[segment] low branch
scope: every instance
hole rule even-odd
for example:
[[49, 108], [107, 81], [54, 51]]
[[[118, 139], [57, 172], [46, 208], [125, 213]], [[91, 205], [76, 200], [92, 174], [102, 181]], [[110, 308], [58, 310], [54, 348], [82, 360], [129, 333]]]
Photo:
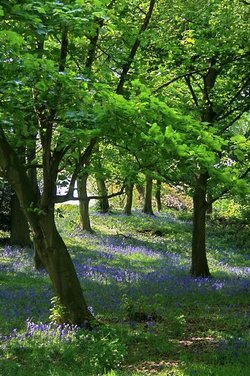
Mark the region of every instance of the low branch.
[[69, 201], [80, 201], [87, 202], [94, 199], [97, 200], [107, 198], [107, 199], [111, 198], [124, 194], [125, 186], [121, 186], [123, 187], [117, 192], [107, 195], [98, 195], [88, 196], [87, 198], [83, 198], [75, 197], [72, 192], [72, 194], [67, 193], [66, 195], [56, 196], [55, 197], [53, 201], [55, 203], [61, 203]]

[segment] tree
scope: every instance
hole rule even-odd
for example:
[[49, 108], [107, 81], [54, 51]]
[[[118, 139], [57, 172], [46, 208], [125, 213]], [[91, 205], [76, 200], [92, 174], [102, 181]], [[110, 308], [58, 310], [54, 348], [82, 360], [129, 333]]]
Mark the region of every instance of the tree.
[[146, 176], [145, 185], [145, 196], [144, 200], [143, 213], [151, 215], [154, 215], [152, 205], [152, 196], [153, 180], [152, 175], [151, 177], [148, 173]]
[[156, 184], [155, 199], [156, 197], [157, 209], [159, 213], [162, 209], [161, 194], [161, 182], [158, 178]]
[[[156, 1], [151, 0], [145, 16], [144, 9], [148, 4], [139, 9], [136, 19], [130, 10], [130, 6], [117, 4], [114, 12], [110, 12], [115, 2], [88, 2], [83, 6], [78, 2], [34, 2], [27, 0], [21, 3], [4, 1], [1, 10], [3, 28], [1, 32], [3, 55], [0, 63], [3, 74], [1, 81], [0, 172], [11, 185], [14, 190], [31, 228], [36, 250], [49, 275], [60, 302], [65, 308], [64, 321], [80, 325], [92, 325], [93, 317], [88, 310], [73, 264], [63, 240], [57, 230], [54, 217], [55, 203], [70, 200], [73, 196], [75, 183], [85, 165], [88, 161], [100, 137], [110, 132], [109, 121], [104, 122], [106, 109], [102, 102], [104, 98], [110, 95], [109, 84], [101, 84], [103, 79], [114, 82], [117, 93], [116, 99], [121, 94], [135, 55], [140, 45], [140, 37], [147, 27]], [[118, 47], [125, 31], [122, 24], [120, 15], [125, 12], [135, 22], [133, 41], [129, 40], [129, 47], [123, 49], [123, 59], [117, 85], [117, 74], [112, 74], [113, 62], [109, 65], [105, 60], [111, 39], [108, 30], [112, 31]], [[56, 196], [56, 188], [60, 173], [67, 165], [78, 160], [73, 166], [68, 192], [63, 196]], [[102, 57], [95, 53], [99, 42], [99, 54], [103, 46], [106, 50]], [[104, 29], [106, 17], [108, 26], [100, 39], [100, 30]], [[36, 178], [36, 170], [40, 178], [39, 184]], [[18, 152], [20, 146], [23, 153]]]
[[78, 197], [80, 198], [79, 203], [79, 209], [81, 221], [82, 230], [89, 232], [93, 232], [90, 221], [89, 212], [89, 204], [90, 200], [88, 196], [87, 189], [88, 172], [86, 171], [85, 173], [85, 171], [78, 177], [77, 181], [77, 185]]
[[[5, 23], [6, 29], [2, 32], [4, 36], [4, 57], [1, 61], [2, 69], [5, 74], [2, 93], [3, 103], [1, 110], [0, 147], [0, 166], [2, 175], [8, 180], [15, 192], [29, 222], [38, 253], [51, 279], [56, 293], [65, 309], [64, 321], [80, 325], [89, 324], [93, 319], [88, 309], [72, 262], [65, 245], [55, 226], [54, 213], [54, 207], [56, 200], [56, 181], [60, 164], [69, 149], [74, 150], [74, 141], [70, 146], [69, 139], [60, 127], [61, 112], [65, 103], [69, 104], [66, 92], [68, 87], [72, 82], [72, 78], [63, 79], [68, 51], [68, 31], [54, 8], [52, 22], [43, 15], [50, 11], [54, 4], [50, 2], [43, 8], [36, 9], [37, 4], [27, 4], [22, 7], [17, 5], [7, 4], [5, 12]], [[22, 147], [29, 148], [35, 141], [42, 151], [30, 165], [24, 155], [17, 155], [15, 148], [19, 141], [16, 135], [15, 130], [23, 129]], [[27, 171], [37, 167], [41, 164], [42, 174], [42, 189], [35, 185]], [[95, 139], [90, 139], [89, 144], [82, 156], [82, 162], [87, 158], [88, 152], [95, 144]], [[54, 51], [52, 50], [59, 32], [61, 37]], [[63, 128], [72, 136], [71, 124]], [[16, 82], [10, 81], [14, 71], [16, 76]], [[74, 180], [81, 165], [75, 167]], [[29, 122], [25, 121], [32, 116], [32, 130]], [[47, 46], [44, 45], [44, 35], [47, 35]], [[16, 20], [21, 15], [22, 21], [15, 24]], [[37, 132], [37, 139], [33, 138], [35, 128]], [[16, 101], [11, 100], [14, 92], [16, 96]], [[17, 110], [21, 116], [15, 119]], [[70, 187], [72, 192], [73, 179]], [[51, 26], [55, 22], [54, 28]]]
[[[193, 220], [192, 265], [191, 271], [192, 275], [205, 277], [210, 276], [206, 255], [205, 235], [206, 223], [206, 212], [211, 203], [220, 197], [223, 192], [228, 190], [228, 185], [234, 185], [248, 171], [246, 154], [239, 145], [235, 148], [232, 142], [234, 138], [232, 127], [249, 109], [249, 89], [250, 85], [249, 74], [249, 32], [247, 26], [249, 11], [245, 6], [237, 1], [226, 1], [201, 2], [197, 3], [191, 2], [167, 2], [158, 15], [157, 23], [162, 25], [158, 34], [158, 41], [153, 38], [153, 43], [149, 48], [152, 56], [152, 50], [156, 56], [150, 70], [145, 76], [153, 73], [160, 78], [156, 92], [161, 92], [160, 97], [170, 104], [178, 107], [184, 113], [188, 113], [201, 122], [200, 131], [192, 148], [186, 154], [184, 145], [176, 145], [180, 152], [179, 157], [186, 156], [186, 169], [193, 158], [193, 178], [188, 181], [193, 187], [193, 199], [194, 205]], [[225, 179], [222, 165], [231, 158], [232, 162], [231, 166], [234, 183], [231, 178]], [[216, 192], [215, 197], [207, 201], [207, 194], [208, 190]], [[169, 43], [162, 43], [167, 34]], [[241, 160], [241, 166], [237, 173], [238, 161]], [[225, 187], [220, 186], [223, 179]], [[174, 130], [179, 131], [179, 127], [175, 126]], [[186, 173], [181, 179], [186, 179]], [[150, 25], [153, 29], [154, 22]]]

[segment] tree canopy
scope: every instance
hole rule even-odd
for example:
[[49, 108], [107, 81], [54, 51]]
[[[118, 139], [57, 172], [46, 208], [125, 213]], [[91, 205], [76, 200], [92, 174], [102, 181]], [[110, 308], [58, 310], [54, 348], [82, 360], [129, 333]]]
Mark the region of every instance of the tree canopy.
[[[250, 43], [248, 23], [250, 9], [244, 2], [236, 0], [192, 1], [146, 1], [139, 3], [135, 0], [118, 2], [114, 0], [72, 1], [3, 1], [0, 8], [1, 28], [0, 151], [0, 174], [12, 185], [31, 227], [38, 254], [47, 270], [62, 304], [67, 307], [66, 320], [82, 324], [91, 320], [75, 271], [64, 243], [57, 231], [54, 219], [55, 203], [73, 198], [76, 180], [86, 171], [100, 174], [100, 161], [103, 157], [105, 172], [122, 186], [125, 181], [135, 181], [140, 171], [161, 180], [188, 184], [192, 193], [194, 205], [193, 254], [192, 275], [210, 276], [206, 260], [205, 237], [205, 215], [208, 206], [230, 190], [247, 193], [248, 189], [245, 179], [249, 171]], [[69, 178], [68, 192], [62, 197], [57, 196], [57, 185]], [[73, 288], [75, 295], [70, 295]]]

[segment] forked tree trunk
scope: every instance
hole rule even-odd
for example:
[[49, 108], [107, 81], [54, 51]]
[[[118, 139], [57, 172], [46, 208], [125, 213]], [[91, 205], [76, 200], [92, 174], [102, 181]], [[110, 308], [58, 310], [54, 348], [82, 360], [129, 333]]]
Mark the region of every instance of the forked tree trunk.
[[207, 207], [206, 198], [206, 192], [208, 175], [206, 173], [198, 175], [196, 182], [195, 190], [193, 198], [193, 224], [192, 247], [192, 259], [191, 274], [196, 277], [207, 277], [211, 276], [209, 271], [206, 253], [206, 211]]
[[14, 192], [11, 196], [11, 223], [10, 240], [10, 244], [13, 245], [18, 245], [22, 247], [26, 247], [24, 246], [30, 247], [31, 243], [29, 227], [27, 219], [23, 211], [20, 206], [19, 201], [15, 193], [14, 195]]
[[146, 180], [145, 197], [144, 202], [143, 213], [151, 215], [154, 215], [152, 207], [152, 192], [153, 180], [151, 176], [146, 176]]
[[159, 180], [157, 180], [156, 187], [156, 191], [155, 196], [157, 205], [157, 209], [159, 213], [160, 212], [162, 208], [161, 197], [161, 181]]
[[65, 245], [55, 226], [54, 215], [54, 205], [49, 202], [50, 197], [46, 197], [44, 188], [43, 196], [41, 198], [37, 190], [34, 190], [33, 184], [27, 175], [24, 167], [21, 163], [17, 155], [7, 141], [3, 132], [0, 126], [0, 167], [5, 173], [5, 177], [12, 186], [17, 196], [31, 228], [33, 234], [37, 252], [49, 275], [53, 285], [55, 292], [61, 303], [65, 308], [65, 313], [62, 318], [62, 321], [83, 326], [89, 326], [96, 321], [88, 310], [76, 272], [73, 263]]
[[125, 188], [126, 197], [126, 201], [124, 209], [124, 214], [128, 215], [132, 215], [131, 214], [133, 199], [133, 190], [134, 184], [130, 183]]
[[79, 208], [81, 223], [82, 230], [89, 232], [92, 232], [89, 214], [89, 201], [87, 191], [87, 185], [88, 173], [84, 173], [79, 179], [78, 177], [77, 183], [78, 197], [80, 198], [79, 203]]

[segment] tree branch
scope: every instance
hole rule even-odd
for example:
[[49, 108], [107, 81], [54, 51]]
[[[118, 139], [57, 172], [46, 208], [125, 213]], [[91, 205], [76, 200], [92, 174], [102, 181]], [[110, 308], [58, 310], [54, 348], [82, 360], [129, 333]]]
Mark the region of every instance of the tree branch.
[[[105, 19], [96, 17], [95, 21], [96, 23], [96, 32], [94, 36], [89, 37], [90, 43], [88, 51], [87, 61], [86, 59], [85, 67], [90, 70], [95, 59], [96, 52], [98, 40], [99, 40], [100, 31], [103, 26], [104, 22], [104, 20]], [[112, 9], [113, 5], [114, 5], [116, 0], [113, 0], [108, 4], [107, 9]]]
[[[212, 200], [207, 201], [207, 204], [208, 206], [212, 204], [218, 200], [224, 195], [229, 192], [232, 188], [232, 186], [229, 187], [224, 189], [220, 194], [213, 198], [210, 199]], [[250, 171], [250, 167], [248, 167], [245, 172], [241, 174], [238, 178], [238, 180], [242, 179], [246, 177]]]
[[[228, 129], [238, 120], [241, 118], [241, 117], [246, 111], [250, 109], [250, 106], [249, 106], [243, 110], [228, 124], [220, 130], [220, 131], [216, 134], [221, 135]], [[231, 111], [232, 114], [234, 112], [238, 109]]]
[[[239, 96], [241, 93], [243, 89], [247, 88], [250, 83], [250, 78], [248, 75], [247, 77], [244, 81], [242, 85], [231, 99], [226, 106], [223, 106], [226, 108], [230, 107]], [[219, 115], [218, 113], [217, 121], [219, 121], [227, 117], [232, 112], [234, 112], [234, 110], [230, 110], [228, 111], [223, 113], [222, 111]]]
[[185, 76], [185, 80], [192, 96], [194, 102], [197, 108], [198, 107], [199, 107], [197, 95], [195, 93], [190, 79], [191, 75], [187, 75], [189, 76]]
[[207, 71], [208, 68], [203, 68], [205, 69], [201, 69], [188, 72], [185, 73], [177, 76], [172, 79], [161, 85], [152, 92], [155, 93], [159, 91], [165, 87], [169, 86], [170, 85], [176, 81], [180, 79], [184, 78], [188, 76], [192, 76], [193, 74], [197, 74], [201, 73], [205, 71]]
[[65, 26], [62, 32], [61, 45], [60, 57], [59, 64], [59, 72], [64, 72], [65, 70], [66, 61], [68, 52], [68, 30]]
[[157, 0], [150, 0], [148, 11], [146, 15], [143, 23], [139, 32], [139, 34], [134, 43], [131, 49], [128, 57], [127, 60], [124, 65], [122, 71], [117, 87], [116, 92], [118, 94], [122, 94], [123, 90], [124, 84], [126, 80], [128, 72], [132, 64], [133, 60], [140, 45], [140, 37], [147, 28], [148, 25], [151, 18], [156, 1]]
[[86, 198], [82, 198], [76, 197], [73, 195], [73, 193], [69, 195], [70, 194], [59, 196], [57, 195], [54, 200], [54, 203], [61, 203], [69, 201], [89, 201], [93, 199], [95, 199], [95, 200], [107, 198], [107, 199], [111, 198], [124, 194], [125, 186], [123, 185], [121, 189], [117, 192], [107, 195], [96, 195], [90, 196]]

